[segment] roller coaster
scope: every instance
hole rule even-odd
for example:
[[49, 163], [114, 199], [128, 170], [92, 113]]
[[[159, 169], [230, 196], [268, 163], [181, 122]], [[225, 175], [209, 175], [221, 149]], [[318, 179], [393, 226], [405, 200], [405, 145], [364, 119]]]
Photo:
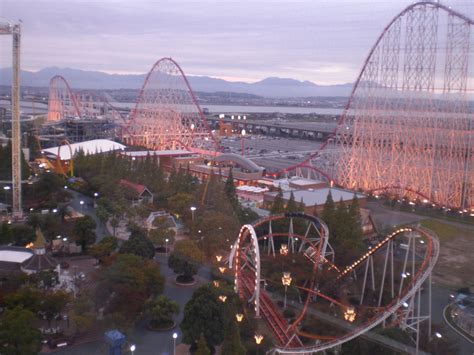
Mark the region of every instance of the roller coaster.
[[[275, 347], [270, 353], [293, 354], [307, 354], [337, 347], [369, 331], [377, 326], [391, 327], [398, 326], [413, 336], [413, 345], [418, 352], [419, 347], [421, 323], [426, 320], [428, 332], [431, 332], [431, 273], [439, 255], [439, 241], [431, 231], [418, 227], [405, 227], [395, 230], [373, 245], [347, 265], [334, 265], [334, 256], [336, 252], [329, 243], [329, 232], [325, 223], [320, 218], [300, 213], [285, 213], [262, 218], [250, 225], [243, 225], [228, 257], [229, 269], [234, 274], [235, 290], [248, 307], [245, 307], [248, 317], [263, 318], [274, 336]], [[269, 275], [264, 275], [264, 269], [273, 274], [279, 268], [280, 262], [283, 268], [293, 268], [295, 282], [289, 287], [296, 297], [291, 306], [300, 313], [290, 322], [286, 319], [279, 304], [278, 285]], [[428, 289], [428, 311], [422, 313], [421, 300], [425, 282]], [[282, 271], [285, 278], [291, 273]], [[272, 288], [272, 293], [262, 285]]]

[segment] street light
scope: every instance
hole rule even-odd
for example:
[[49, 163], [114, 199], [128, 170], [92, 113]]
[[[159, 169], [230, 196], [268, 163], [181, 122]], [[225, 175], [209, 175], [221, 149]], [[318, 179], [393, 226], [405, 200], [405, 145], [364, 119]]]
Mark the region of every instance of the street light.
[[83, 200], [80, 200], [81, 210], [81, 212], [83, 212], [83, 208], [84, 202]]
[[195, 206], [191, 206], [190, 209], [192, 213], [192, 222], [194, 222], [194, 214], [197, 208]]
[[167, 237], [165, 240], [165, 255], [168, 256], [168, 247], [167, 247], [169, 240]]
[[442, 339], [442, 334], [438, 332], [435, 332], [435, 336], [440, 339], [441, 337]]
[[7, 192], [8, 191], [12, 188], [9, 186], [5, 186], [3, 187], [4, 191], [5, 201], [6, 206], [8, 203], [7, 195], [8, 197]]
[[94, 208], [96, 205], [96, 200], [99, 195], [99, 194], [100, 193], [96, 192], [92, 195], [94, 195]]
[[175, 331], [172, 336], [173, 338], [173, 355], [177, 354], [176, 353], [176, 340], [178, 336], [178, 335]]
[[257, 345], [260, 345], [262, 343], [263, 339], [263, 335], [256, 333], [254, 336], [255, 341]]
[[[242, 129], [241, 134], [241, 151], [243, 157], [244, 155], [244, 138], [246, 134], [246, 130], [244, 129]], [[240, 120], [240, 115], [239, 118]]]
[[137, 345], [133, 344], [130, 346], [130, 350], [132, 354], [133, 355], [135, 350], [136, 350], [136, 346]]
[[286, 244], [282, 244], [280, 248], [280, 254], [284, 256], [286, 256], [287, 255], [289, 251], [288, 249], [288, 245]]
[[227, 296], [223, 295], [221, 295], [218, 297], [221, 302], [225, 303], [227, 298]]
[[290, 272], [283, 272], [282, 283], [283, 284], [285, 288], [284, 303], [284, 309], [286, 309], [287, 297], [287, 287], [290, 286], [292, 281], [291, 274]]
[[344, 315], [344, 319], [350, 322], [352, 322], [354, 321], [356, 317], [356, 313], [354, 308], [352, 307], [348, 307], [345, 312]]
[[219, 262], [222, 260], [222, 255], [217, 255], [215, 256], [218, 263]]
[[239, 323], [242, 322], [242, 321], [244, 317], [245, 316], [241, 313], [237, 313], [236, 316], [237, 323], [238, 321]]

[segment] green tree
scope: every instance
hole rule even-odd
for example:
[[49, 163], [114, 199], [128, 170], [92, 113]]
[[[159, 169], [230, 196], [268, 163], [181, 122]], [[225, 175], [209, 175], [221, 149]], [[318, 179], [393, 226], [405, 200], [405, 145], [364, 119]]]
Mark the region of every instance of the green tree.
[[206, 340], [203, 335], [202, 332], [197, 342], [197, 348], [195, 353], [193, 354], [198, 355], [211, 355], [211, 353], [207, 345]]
[[222, 345], [222, 354], [231, 355], [246, 355], [246, 350], [241, 342], [240, 333], [238, 328], [233, 320], [229, 322], [228, 321], [228, 325]]
[[293, 195], [293, 191], [291, 191], [290, 196], [290, 197], [287, 204], [286, 209], [287, 212], [299, 212], [299, 207], [295, 200], [294, 193]]
[[7, 308], [12, 309], [16, 307], [20, 307], [24, 309], [27, 309], [34, 313], [38, 312], [40, 308], [41, 296], [39, 290], [33, 287], [27, 286], [19, 289], [15, 292], [9, 294], [5, 297], [4, 302]]
[[96, 227], [96, 223], [92, 217], [86, 214], [84, 217], [77, 219], [74, 225], [73, 230], [73, 235], [76, 242], [82, 246], [83, 250], [85, 250], [87, 246], [94, 243], [96, 239], [95, 229]]
[[98, 307], [105, 307], [105, 315], [109, 315], [114, 319], [128, 319], [128, 322], [133, 322], [140, 314], [144, 309], [145, 302], [150, 296], [154, 296], [162, 292], [164, 284], [164, 280], [160, 273], [159, 265], [151, 260], [144, 259], [135, 255], [127, 254], [119, 254], [114, 262], [109, 266], [103, 269], [98, 278], [95, 300], [98, 300]]
[[221, 343], [224, 337], [224, 329], [226, 316], [223, 304], [218, 300], [218, 296], [213, 288], [209, 285], [204, 285], [196, 290], [190, 300], [186, 305], [184, 311], [184, 316], [180, 326], [183, 332], [183, 343], [192, 344], [196, 343], [202, 333], [206, 341], [209, 346], [215, 346]]
[[110, 215], [106, 208], [102, 205], [98, 205], [96, 211], [96, 213], [97, 217], [102, 224], [105, 224], [107, 221]]
[[146, 236], [142, 230], [132, 227], [132, 231], [130, 236], [128, 240], [123, 243], [120, 249], [120, 253], [125, 254], [133, 254], [145, 258], [152, 259], [155, 254], [155, 249], [153, 244]]
[[151, 318], [150, 324], [155, 328], [166, 327], [173, 325], [173, 316], [179, 313], [179, 305], [175, 302], [164, 296], [159, 296], [147, 302], [146, 309], [147, 309], [147, 313]]
[[5, 245], [13, 242], [13, 233], [11, 228], [9, 224], [5, 222], [3, 222], [0, 227], [0, 245]]
[[32, 311], [19, 307], [6, 310], [0, 321], [0, 346], [2, 350], [2, 354], [11, 355], [30, 355], [37, 354], [41, 348], [41, 334], [36, 324], [37, 323], [37, 319]]
[[103, 262], [104, 258], [109, 256], [116, 250], [118, 246], [117, 239], [112, 236], [106, 236], [98, 243], [89, 247], [88, 252], [91, 256], [95, 257], [99, 262]]
[[75, 334], [81, 333], [91, 328], [94, 323], [96, 316], [94, 312], [94, 304], [91, 295], [86, 290], [82, 290], [72, 302], [71, 307], [70, 320], [75, 325]]
[[352, 239], [362, 241], [363, 232], [362, 230], [361, 215], [359, 203], [358, 199], [356, 194], [354, 194], [353, 198], [349, 206], [348, 211], [349, 222], [351, 233]]
[[194, 199], [193, 195], [189, 193], [185, 193], [181, 192], [174, 195], [168, 198], [168, 206], [171, 212], [183, 216], [187, 214], [189, 214], [189, 209], [192, 204], [193, 204], [194, 200]]
[[240, 207], [240, 205], [237, 197], [236, 190], [234, 183], [234, 181], [232, 169], [230, 169], [229, 174], [225, 182], [224, 190], [227, 197], [229, 201], [233, 207], [236, 212]]
[[115, 238], [116, 234], [116, 229], [119, 225], [119, 222], [117, 218], [113, 217], [110, 222], [111, 225], [113, 229], [113, 235]]
[[179, 275], [179, 279], [178, 280], [184, 283], [191, 282], [194, 280], [193, 276], [197, 274], [198, 268], [197, 264], [184, 258], [183, 256], [174, 252], [169, 255], [168, 261], [168, 265], [175, 273]]
[[30, 243], [34, 241], [35, 237], [35, 234], [34, 229], [27, 225], [23, 224], [15, 224], [11, 226], [11, 231], [13, 235], [14, 244], [17, 246], [25, 246]]
[[270, 210], [271, 215], [280, 213], [285, 212], [285, 203], [283, 197], [283, 192], [281, 188], [279, 188], [278, 191], [277, 195], [276, 195]]
[[330, 231], [332, 231], [335, 225], [335, 210], [336, 212], [335, 206], [334, 199], [333, 201], [331, 190], [329, 190], [326, 201], [323, 207], [323, 209], [321, 213], [321, 217], [328, 227]]
[[57, 291], [55, 292], [50, 292], [42, 294], [42, 301], [40, 305], [40, 310], [44, 315], [48, 322], [49, 328], [51, 325], [51, 321], [58, 315], [63, 311], [66, 305], [69, 300], [69, 294], [64, 291]]

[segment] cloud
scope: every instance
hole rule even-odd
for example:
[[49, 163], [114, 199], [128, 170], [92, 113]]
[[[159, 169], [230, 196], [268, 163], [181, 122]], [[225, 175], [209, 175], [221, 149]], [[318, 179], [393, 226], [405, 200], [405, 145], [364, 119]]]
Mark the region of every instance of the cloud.
[[[23, 22], [22, 66], [26, 69], [37, 70], [48, 66], [71, 67], [89, 70], [100, 70], [112, 73], [142, 73], [148, 71], [157, 59], [164, 56], [170, 56], [177, 60], [188, 74], [206, 75], [255, 81], [270, 76], [290, 77], [318, 82], [344, 83], [354, 81], [370, 48], [386, 24], [411, 1], [330, 0], [268, 1], [244, 0], [234, 1], [201, 0], [197, 1], [169, 0], [1, 0], [0, 14], [14, 20], [21, 18]], [[2, 50], [0, 65], [9, 65], [9, 59]]]

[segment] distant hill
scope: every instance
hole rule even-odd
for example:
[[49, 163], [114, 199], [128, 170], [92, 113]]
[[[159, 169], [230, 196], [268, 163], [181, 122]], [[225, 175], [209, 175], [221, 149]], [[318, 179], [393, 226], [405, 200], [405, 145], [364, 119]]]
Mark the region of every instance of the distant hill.
[[[271, 77], [255, 83], [231, 82], [205, 76], [187, 76], [193, 90], [203, 92], [228, 92], [252, 94], [267, 97], [302, 97], [349, 96], [353, 84], [329, 85], [318, 85], [309, 81], [299, 81], [294, 79]], [[25, 86], [47, 87], [51, 78], [55, 75], [62, 75], [69, 83], [73, 89], [139, 89], [145, 78], [145, 74], [131, 75], [109, 74], [97, 71], [86, 71], [77, 69], [50, 67], [36, 72], [26, 71], [21, 71], [21, 84]], [[11, 79], [11, 69], [0, 69], [0, 85], [10, 85]]]

